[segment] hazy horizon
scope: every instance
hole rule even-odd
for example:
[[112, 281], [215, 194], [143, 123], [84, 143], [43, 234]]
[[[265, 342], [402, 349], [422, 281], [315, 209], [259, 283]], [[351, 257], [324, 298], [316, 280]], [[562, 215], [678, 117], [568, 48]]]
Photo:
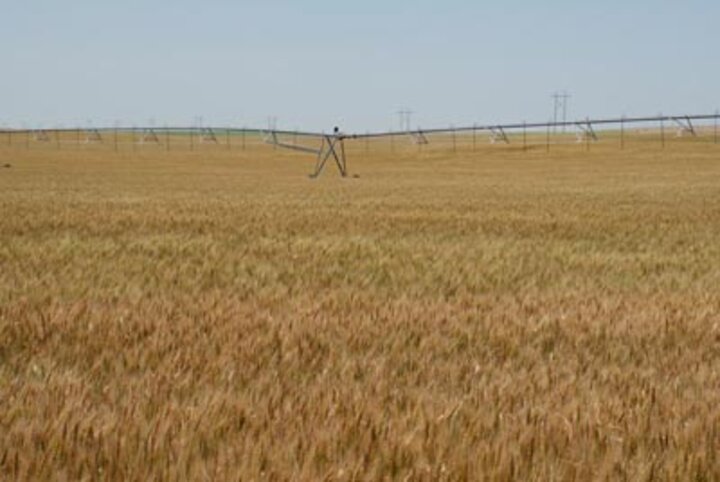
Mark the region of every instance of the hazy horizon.
[[102, 3], [79, 0], [66, 5], [46, 0], [7, 4], [0, 19], [0, 40], [3, 46], [5, 67], [0, 78], [0, 126], [43, 128], [77, 125], [186, 125], [203, 124], [263, 127], [275, 116], [281, 129], [323, 130], [338, 124], [347, 130], [375, 130], [399, 127], [398, 110], [414, 110], [412, 126], [429, 128], [482, 123], [550, 120], [553, 113], [552, 92], [569, 92], [568, 118], [670, 114], [702, 114], [715, 112], [720, 105], [717, 89], [720, 69], [712, 59], [714, 45], [720, 44], [716, 23], [720, 15], [720, 5], [707, 1], [626, 3], [615, 1], [589, 5], [557, 1], [548, 6], [520, 0], [489, 5], [459, 0], [438, 4], [427, 1], [365, 2], [353, 4], [314, 0], [298, 4], [286, 1], [204, 2], [171, 1]]

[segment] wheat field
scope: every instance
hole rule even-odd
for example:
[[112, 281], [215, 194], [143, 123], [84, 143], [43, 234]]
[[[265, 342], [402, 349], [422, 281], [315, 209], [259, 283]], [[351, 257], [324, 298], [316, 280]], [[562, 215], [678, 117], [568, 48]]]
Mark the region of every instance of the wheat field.
[[0, 173], [0, 480], [261, 480], [720, 481], [720, 147], [707, 138], [670, 139], [665, 147], [639, 138], [620, 149], [615, 141], [545, 147], [491, 146], [460, 139], [460, 146], [415, 147], [404, 141], [348, 142], [349, 170], [360, 177], [340, 179], [331, 166], [319, 180], [309, 180], [313, 156], [265, 147], [252, 138], [205, 146], [124, 146], [74, 144], [72, 140], [7, 142], [0, 136]]

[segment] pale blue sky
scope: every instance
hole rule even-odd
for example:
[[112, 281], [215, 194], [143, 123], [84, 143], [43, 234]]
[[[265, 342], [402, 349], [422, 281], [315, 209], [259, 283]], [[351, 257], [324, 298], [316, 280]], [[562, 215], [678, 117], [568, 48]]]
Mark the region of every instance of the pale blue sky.
[[716, 57], [720, 43], [720, 2], [708, 0], [605, 1], [601, 2], [558, 1], [380, 0], [347, 1], [309, 0], [299, 1], [159, 0], [0, 0], [0, 124], [34, 127], [67, 126], [90, 121], [95, 125], [131, 124], [190, 124], [201, 115], [205, 124], [263, 126], [272, 114], [284, 128], [326, 129], [339, 122], [347, 130], [385, 129], [399, 125], [394, 112], [405, 106], [416, 111], [412, 124], [427, 127], [493, 122], [548, 120], [552, 114], [551, 92], [561, 89], [571, 92], [570, 118], [650, 114], [711, 113], [720, 107], [720, 63]]

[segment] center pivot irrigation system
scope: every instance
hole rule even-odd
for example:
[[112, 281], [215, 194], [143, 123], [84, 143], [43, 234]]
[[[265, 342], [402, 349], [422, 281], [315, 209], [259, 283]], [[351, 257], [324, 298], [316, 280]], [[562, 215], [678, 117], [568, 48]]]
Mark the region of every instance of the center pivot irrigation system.
[[355, 139], [361, 137], [357, 135], [348, 135], [341, 133], [338, 127], [334, 127], [332, 135], [304, 132], [292, 133], [298, 135], [309, 137], [315, 137], [320, 136], [322, 144], [318, 149], [304, 146], [294, 143], [289, 143], [281, 142], [278, 138], [279, 131], [268, 131], [265, 140], [266, 142], [278, 147], [310, 153], [317, 155], [317, 163], [314, 171], [309, 177], [314, 178], [319, 176], [328, 160], [332, 157], [336, 164], [342, 177], [347, 177], [348, 173], [344, 141], [347, 139]]
[[[117, 151], [120, 139], [130, 137], [134, 150], [137, 145], [163, 144], [162, 137], [168, 151], [171, 136], [188, 136], [191, 151], [196, 142], [203, 144], [220, 144], [216, 132], [224, 133], [229, 148], [231, 136], [242, 135], [244, 150], [246, 134], [259, 135], [265, 143], [281, 148], [293, 150], [315, 155], [317, 159], [311, 178], [316, 178], [322, 173], [328, 162], [335, 163], [342, 177], [348, 176], [345, 141], [390, 138], [391, 144], [396, 137], [405, 137], [420, 147], [430, 143], [428, 137], [432, 135], [452, 134], [454, 148], [456, 133], [472, 133], [474, 146], [476, 134], [483, 132], [488, 134], [492, 143], [511, 144], [511, 139], [522, 139], [523, 148], [527, 147], [527, 132], [531, 131], [536, 133], [545, 132], [545, 142], [549, 151], [551, 139], [560, 128], [564, 131], [568, 128], [574, 129], [577, 136], [577, 142], [586, 142], [589, 150], [590, 143], [599, 140], [601, 135], [611, 129], [619, 131], [621, 146], [624, 146], [625, 127], [659, 132], [664, 147], [666, 124], [675, 125], [678, 135], [698, 137], [700, 132], [699, 125], [713, 120], [714, 143], [718, 145], [718, 123], [720, 112], [708, 115], [657, 116], [622, 118], [587, 119], [576, 121], [475, 125], [467, 127], [456, 127], [433, 129], [408, 129], [358, 134], [348, 134], [335, 127], [331, 134], [314, 132], [279, 130], [272, 127], [265, 129], [190, 127], [77, 128], [71, 129], [3, 129], [0, 133], [7, 135], [7, 145], [12, 145], [14, 136], [24, 136], [26, 147], [30, 147], [30, 141], [50, 143], [54, 140], [58, 148], [70, 135], [76, 144], [90, 144], [103, 143], [108, 136]], [[512, 134], [521, 134], [521, 137], [512, 138]]]
[[317, 155], [316, 167], [310, 178], [319, 177], [330, 157], [335, 161], [341, 176], [346, 177], [348, 173], [344, 142], [348, 140], [366, 139], [408, 136], [417, 144], [429, 144], [427, 136], [433, 134], [488, 132], [492, 142], [511, 143], [508, 133], [521, 132], [524, 140], [528, 130], [547, 129], [548, 134], [560, 128], [574, 127], [578, 132], [578, 140], [595, 141], [599, 140], [598, 129], [616, 125], [624, 135], [625, 127], [642, 124], [657, 124], [664, 136], [664, 126], [666, 122], [676, 124], [679, 134], [688, 134], [696, 138], [697, 134], [695, 122], [714, 120], [715, 143], [717, 143], [719, 113], [707, 115], [659, 116], [646, 117], [590, 119], [575, 121], [528, 123], [517, 123], [493, 125], [476, 125], [469, 127], [457, 127], [433, 129], [424, 129], [389, 131], [361, 134], [343, 134], [337, 126], [330, 135], [310, 132], [292, 132], [296, 136], [321, 138], [321, 146], [317, 149], [293, 143], [279, 141], [281, 135], [289, 133], [273, 130], [265, 131], [265, 141], [277, 147], [296, 150]]

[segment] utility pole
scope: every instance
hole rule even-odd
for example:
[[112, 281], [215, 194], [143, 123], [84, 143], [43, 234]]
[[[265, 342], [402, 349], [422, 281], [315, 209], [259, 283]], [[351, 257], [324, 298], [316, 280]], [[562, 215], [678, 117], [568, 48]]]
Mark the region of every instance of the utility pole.
[[553, 132], [555, 132], [557, 127], [556, 125], [558, 121], [558, 113], [560, 106], [561, 98], [559, 93], [557, 92], [556, 92], [551, 95], [551, 97], [553, 100]]
[[277, 130], [278, 118], [275, 116], [268, 116], [267, 120], [268, 128], [269, 131], [275, 131]]
[[406, 108], [404, 108], [396, 112], [399, 118], [399, 125], [401, 131], [410, 131], [412, 128], [412, 122], [411, 120], [414, 113], [413, 111]]
[[[560, 113], [562, 113], [562, 121], [563, 125], [562, 130], [564, 133], [566, 130], [567, 115], [568, 105], [568, 100], [572, 96], [565, 91], [561, 92], [556, 92], [551, 95], [551, 97], [553, 100], [553, 123], [556, 124], [558, 123]], [[557, 126], [555, 124], [552, 131], [557, 132]]]

